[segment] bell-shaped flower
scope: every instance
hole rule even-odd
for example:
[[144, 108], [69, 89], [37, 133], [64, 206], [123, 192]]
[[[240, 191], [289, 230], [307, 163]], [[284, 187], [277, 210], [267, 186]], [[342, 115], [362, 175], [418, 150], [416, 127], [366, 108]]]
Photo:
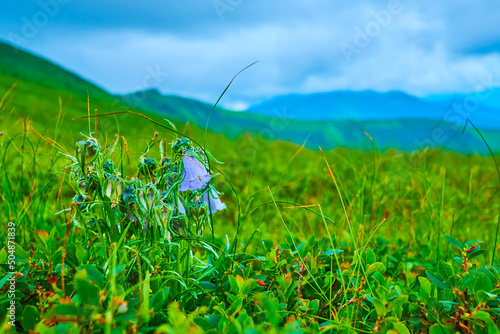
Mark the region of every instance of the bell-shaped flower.
[[209, 188], [203, 195], [203, 200], [206, 204], [207, 202], [207, 207], [209, 210], [210, 214], [214, 214], [217, 210], [218, 211], [222, 210], [226, 208], [226, 204], [222, 203], [216, 191], [211, 188]]
[[189, 190], [198, 190], [204, 187], [206, 183], [210, 180], [210, 176], [207, 171], [204, 165], [197, 159], [193, 157], [184, 155], [183, 160], [183, 170], [181, 174], [181, 179], [182, 181], [179, 190], [181, 192]]

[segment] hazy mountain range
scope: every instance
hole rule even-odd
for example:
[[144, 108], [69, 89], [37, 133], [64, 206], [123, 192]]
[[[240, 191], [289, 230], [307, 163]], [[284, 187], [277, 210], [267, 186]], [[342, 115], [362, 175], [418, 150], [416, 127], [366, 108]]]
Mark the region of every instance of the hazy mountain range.
[[392, 91], [384, 93], [369, 91], [341, 91], [303, 95], [298, 94], [279, 96], [251, 107], [248, 112], [255, 113], [273, 117], [276, 110], [284, 112], [291, 117], [297, 119], [322, 121], [327, 120], [342, 120], [347, 119], [359, 121], [407, 119], [422, 119], [438, 121], [460, 122], [459, 117], [464, 124], [466, 118], [470, 118], [476, 126], [491, 129], [500, 129], [500, 89], [492, 89], [476, 94], [469, 94], [443, 95], [424, 98], [420, 98], [398, 91]]
[[[308, 148], [317, 149], [319, 145], [328, 150], [340, 146], [354, 149], [371, 150], [371, 142], [366, 133], [373, 138], [376, 148], [383, 149], [393, 148], [411, 150], [427, 147], [440, 147], [468, 154], [476, 153], [487, 154], [486, 147], [471, 127], [461, 134], [467, 116], [479, 127], [491, 146], [496, 150], [500, 150], [500, 90], [491, 90], [487, 98], [479, 98], [474, 95], [447, 95], [424, 98], [418, 98], [402, 92], [344, 91], [303, 95], [291, 95], [279, 96], [253, 106], [244, 112], [235, 112], [219, 108], [213, 112], [208, 129], [231, 138], [253, 133], [270, 140], [287, 140], [301, 145], [305, 140]], [[35, 118], [43, 118], [36, 111], [48, 109], [53, 104], [53, 111], [57, 112], [59, 100], [55, 96], [72, 100], [77, 98], [79, 105], [85, 105], [88, 93], [93, 103], [102, 102], [99, 113], [115, 111], [116, 106], [123, 105], [136, 110], [158, 115], [181, 124], [188, 122], [201, 128], [205, 127], [212, 104], [181, 97], [165, 95], [153, 89], [125, 95], [114, 95], [61, 67], [40, 57], [0, 42], [0, 97], [17, 81], [18, 94], [16, 112]], [[476, 97], [478, 104], [471, 104]]]

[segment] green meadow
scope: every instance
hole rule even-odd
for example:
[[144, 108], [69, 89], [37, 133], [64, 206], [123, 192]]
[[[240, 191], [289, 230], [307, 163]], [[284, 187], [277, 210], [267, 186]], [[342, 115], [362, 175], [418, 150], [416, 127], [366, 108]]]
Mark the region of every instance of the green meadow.
[[[60, 333], [500, 333], [500, 243], [498, 239], [500, 176], [494, 154], [467, 156], [434, 148], [416, 151], [377, 150], [377, 138], [363, 133], [372, 151], [311, 149], [248, 132], [228, 137], [208, 131], [199, 126], [145, 109], [132, 109], [122, 100], [54, 65], [21, 52], [15, 57], [2, 59], [0, 66], [0, 290], [1, 332]], [[191, 185], [183, 183], [191, 168], [204, 170], [210, 181], [196, 174]], [[225, 208], [219, 207], [206, 197], [223, 201]], [[171, 108], [187, 108], [174, 103]]]

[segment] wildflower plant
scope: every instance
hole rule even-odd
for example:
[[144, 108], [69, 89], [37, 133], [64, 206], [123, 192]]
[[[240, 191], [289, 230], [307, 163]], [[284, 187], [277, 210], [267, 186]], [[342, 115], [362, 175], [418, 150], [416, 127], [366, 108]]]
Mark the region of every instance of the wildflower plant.
[[[108, 266], [114, 250], [118, 247], [124, 247], [132, 252], [122, 252], [133, 258], [133, 252], [137, 252], [140, 257], [148, 258], [153, 248], [159, 251], [159, 257], [149, 270], [171, 273], [181, 286], [188, 287], [185, 282], [195, 270], [192, 250], [199, 245], [217, 256], [205, 235], [210, 230], [213, 240], [212, 215], [225, 207], [220, 198], [220, 194], [212, 183], [214, 176], [210, 173], [209, 159], [204, 150], [194, 146], [189, 138], [176, 139], [169, 145], [165, 139], [158, 142], [153, 139], [143, 155], [141, 155], [137, 164], [137, 172], [128, 177], [124, 173], [125, 169], [122, 162], [125, 158], [118, 149], [119, 137], [107, 147], [102, 147], [95, 138], [89, 136], [86, 140], [77, 142], [75, 156], [71, 156], [71, 183], [75, 192], [72, 204], [71, 223], [80, 228], [88, 244], [92, 244], [92, 250], [101, 256], [104, 267]], [[154, 146], [159, 147], [159, 156], [151, 158], [150, 149]], [[196, 261], [198, 269], [201, 261]]]
[[[204, 229], [210, 219], [209, 214], [225, 208], [215, 187], [209, 183], [211, 178], [208, 168], [208, 161], [202, 149], [194, 147], [189, 139], [185, 138], [174, 141], [171, 146], [171, 156], [167, 155], [165, 141], [160, 142], [161, 157], [158, 162], [155, 158], [147, 158], [147, 153], [141, 156], [137, 167], [138, 176], [130, 178], [124, 177], [110, 156], [115, 153], [116, 143], [102, 151], [96, 139], [91, 137], [84, 141], [78, 142], [71, 175], [76, 194], [73, 200], [78, 212], [73, 221], [77, 226], [87, 229], [89, 234], [96, 234], [115, 230], [122, 233], [129, 222], [133, 224], [132, 229], [138, 238], [157, 240], [147, 236], [158, 236], [165, 240], [174, 241], [188, 237], [191, 239], [202, 238]], [[107, 216], [108, 226], [101, 226], [102, 230], [94, 225], [97, 220], [105, 218], [100, 215]], [[175, 224], [181, 222], [181, 226]]]

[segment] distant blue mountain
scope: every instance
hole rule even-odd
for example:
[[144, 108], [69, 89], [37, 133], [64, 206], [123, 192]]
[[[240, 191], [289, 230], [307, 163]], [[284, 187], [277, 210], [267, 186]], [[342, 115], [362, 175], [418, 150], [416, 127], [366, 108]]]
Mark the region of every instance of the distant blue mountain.
[[[462, 133], [465, 120], [452, 113], [447, 115], [446, 108], [439, 108], [439, 103], [428, 103], [403, 93], [392, 92], [387, 95], [373, 92], [368, 92], [372, 97], [372, 101], [377, 100], [384, 105], [376, 109], [368, 108], [354, 115], [354, 107], [361, 102], [345, 98], [343, 108], [350, 113], [347, 120], [336, 113], [324, 115], [321, 107], [307, 109], [310, 113], [292, 114], [299, 111], [298, 104], [313, 97], [294, 95], [290, 99], [279, 97], [259, 114], [246, 112], [233, 112], [217, 108], [212, 115], [209, 125], [209, 130], [226, 135], [230, 138], [237, 138], [248, 133], [257, 134], [269, 140], [279, 139], [293, 142], [300, 145], [306, 140], [306, 147], [316, 149], [320, 146], [326, 150], [341, 146], [352, 149], [371, 150], [371, 141], [364, 131], [373, 138], [375, 146], [379, 149], [395, 148], [408, 151], [430, 147], [456, 151], [466, 154], [489, 154], [485, 144], [472, 128]], [[172, 96], [166, 96], [155, 90], [149, 90], [122, 97], [125, 101], [134, 102], [134, 106], [144, 110], [149, 110], [174, 120], [191, 123], [200, 127], [204, 127], [212, 106], [198, 101]], [[500, 152], [500, 131], [481, 127], [482, 133], [496, 152]], [[415, 107], [406, 109], [408, 113], [403, 118], [398, 114], [404, 105], [403, 101], [413, 101]], [[426, 109], [420, 110], [417, 106], [431, 108], [439, 113], [434, 115]], [[326, 99], [311, 99], [321, 101], [324, 106], [332, 102]], [[372, 110], [379, 110], [381, 114], [369, 116]], [[312, 94], [313, 96], [325, 97], [329, 94]], [[330, 93], [336, 97], [339, 93]], [[291, 112], [288, 105], [293, 107]], [[386, 104], [391, 108], [384, 108]], [[390, 114], [386, 109], [392, 110]], [[409, 117], [416, 115], [420, 117]]]
[[250, 107], [247, 112], [270, 117], [280, 117], [276, 115], [284, 115], [288, 118], [300, 120], [314, 120], [319, 121], [351, 119], [355, 121], [421, 119], [465, 124], [467, 116], [477, 125], [486, 129], [500, 129], [500, 90], [492, 92], [489, 98], [474, 106], [466, 105], [468, 95], [445, 95], [422, 99], [399, 91], [392, 91], [384, 93], [372, 91], [341, 91], [303, 95], [294, 94], [279, 96]]
[[453, 94], [435, 95], [423, 98], [423, 100], [430, 103], [438, 103], [442, 105], [446, 105], [450, 101], [454, 99], [459, 101], [463, 104], [468, 106], [472, 115], [478, 110], [484, 111], [487, 110], [494, 111], [498, 114], [500, 114], [500, 88], [491, 88], [486, 90], [478, 92], [474, 92], [469, 94]]

